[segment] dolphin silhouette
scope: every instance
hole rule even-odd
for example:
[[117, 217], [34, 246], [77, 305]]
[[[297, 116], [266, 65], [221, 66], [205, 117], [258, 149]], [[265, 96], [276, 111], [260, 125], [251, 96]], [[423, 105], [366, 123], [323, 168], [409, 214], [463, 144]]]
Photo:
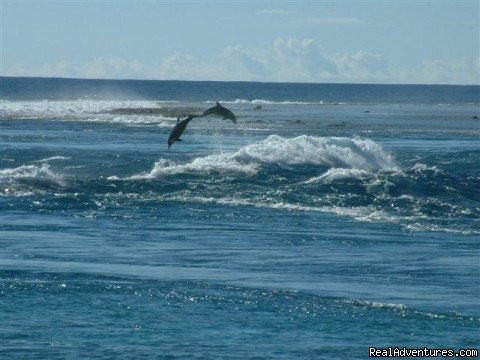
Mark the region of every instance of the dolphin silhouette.
[[223, 116], [223, 120], [227, 119], [231, 120], [235, 125], [236, 123], [236, 118], [234, 114], [228, 109], [224, 107], [218, 102], [216, 102], [216, 106], [208, 109], [203, 112], [201, 116], [204, 117], [202, 116], [214, 115]]
[[194, 118], [199, 117], [198, 115], [189, 115], [184, 119], [180, 121], [180, 118], [177, 118], [177, 123], [172, 130], [169, 136], [168, 141], [168, 148], [170, 148], [175, 141], [181, 141], [180, 136], [182, 135], [186, 128], [189, 122]]

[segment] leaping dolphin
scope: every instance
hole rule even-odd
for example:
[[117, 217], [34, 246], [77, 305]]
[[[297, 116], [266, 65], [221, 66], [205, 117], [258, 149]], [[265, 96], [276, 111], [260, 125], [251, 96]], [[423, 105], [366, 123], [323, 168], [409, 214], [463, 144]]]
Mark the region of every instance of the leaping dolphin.
[[236, 123], [236, 118], [234, 114], [228, 109], [224, 107], [218, 102], [216, 102], [216, 106], [208, 109], [203, 112], [201, 116], [216, 115], [223, 116], [223, 120], [228, 119], [230, 119], [235, 125]]
[[180, 121], [180, 118], [177, 118], [177, 123], [170, 133], [168, 140], [168, 148], [170, 148], [172, 144], [176, 141], [181, 141], [180, 136], [182, 135], [186, 128], [189, 122], [194, 118], [199, 117], [198, 115], [189, 115], [184, 119]]

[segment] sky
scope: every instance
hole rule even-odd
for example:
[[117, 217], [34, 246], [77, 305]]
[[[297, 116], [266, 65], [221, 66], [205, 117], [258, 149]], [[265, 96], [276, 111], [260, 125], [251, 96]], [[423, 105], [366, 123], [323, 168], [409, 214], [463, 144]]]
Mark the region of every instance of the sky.
[[31, 76], [117, 79], [257, 81], [339, 83], [480, 84], [480, 1], [267, 1], [87, 1], [38, 1], [0, 0], [0, 74], [4, 76]]

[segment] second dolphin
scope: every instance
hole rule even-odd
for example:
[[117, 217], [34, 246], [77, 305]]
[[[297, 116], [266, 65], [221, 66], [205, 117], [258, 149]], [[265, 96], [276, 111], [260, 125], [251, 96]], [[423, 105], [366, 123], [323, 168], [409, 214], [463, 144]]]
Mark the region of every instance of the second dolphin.
[[189, 122], [194, 118], [199, 117], [198, 115], [189, 115], [184, 119], [180, 121], [180, 118], [178, 118], [177, 123], [170, 133], [168, 140], [168, 148], [170, 148], [175, 141], [181, 141], [180, 136], [182, 135], [186, 128]]
[[203, 112], [201, 116], [215, 115], [222, 116], [223, 120], [228, 119], [230, 119], [235, 125], [236, 123], [236, 118], [234, 114], [228, 109], [224, 107], [218, 102], [216, 102], [216, 106], [208, 109]]

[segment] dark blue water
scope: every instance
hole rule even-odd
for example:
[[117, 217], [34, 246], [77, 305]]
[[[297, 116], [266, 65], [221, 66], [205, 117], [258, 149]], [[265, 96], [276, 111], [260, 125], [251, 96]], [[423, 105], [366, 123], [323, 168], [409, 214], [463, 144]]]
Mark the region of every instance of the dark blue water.
[[14, 101], [33, 100], [74, 100], [83, 99], [106, 100], [176, 100], [191, 101], [244, 99], [248, 100], [261, 99], [278, 102], [288, 101], [299, 102], [318, 102], [336, 104], [340, 103], [359, 104], [480, 104], [480, 86], [424, 85], [338, 84], [234, 82], [202, 81], [156, 81], [134, 80], [98, 80], [1, 77], [1, 99]]
[[[1, 145], [0, 168], [1, 233], [0, 358], [273, 358], [367, 358], [369, 347], [479, 348], [480, 302], [480, 226], [479, 87], [443, 86], [348, 85], [125, 81], [1, 78], [2, 97], [0, 104]], [[219, 99], [238, 116], [237, 125], [212, 116], [193, 120], [178, 143], [167, 149], [167, 138], [179, 114], [198, 113], [211, 106]]]

